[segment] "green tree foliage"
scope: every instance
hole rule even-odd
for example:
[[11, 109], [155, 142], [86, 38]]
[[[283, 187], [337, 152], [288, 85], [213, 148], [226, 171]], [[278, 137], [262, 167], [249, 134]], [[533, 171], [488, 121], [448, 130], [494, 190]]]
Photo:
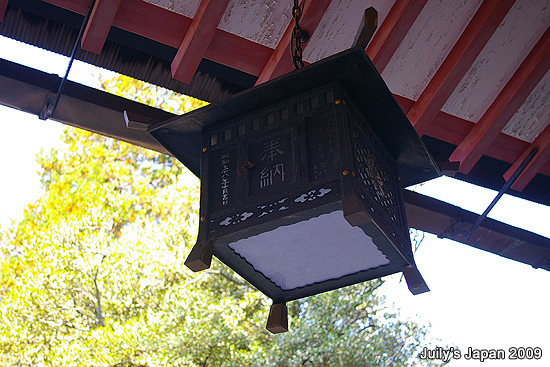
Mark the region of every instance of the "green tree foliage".
[[[270, 301], [223, 265], [215, 260], [211, 269], [195, 275], [182, 265], [196, 238], [198, 204], [198, 184], [196, 178], [172, 157], [68, 127], [63, 136], [64, 148], [39, 155], [40, 175], [45, 194], [27, 208], [23, 219], [1, 234], [0, 285], [0, 365], [13, 366], [358, 366], [407, 366], [421, 364], [414, 358], [426, 334], [426, 329], [410, 322], [400, 322], [393, 310], [386, 309], [377, 289], [382, 281], [374, 281], [293, 302], [289, 305], [292, 331], [282, 335], [272, 336], [264, 328]], [[118, 88], [119, 79], [103, 80], [105, 87], [137, 91], [136, 95], [144, 99], [145, 92], [138, 82], [126, 78]], [[152, 103], [163, 106], [164, 101], [153, 98]]]

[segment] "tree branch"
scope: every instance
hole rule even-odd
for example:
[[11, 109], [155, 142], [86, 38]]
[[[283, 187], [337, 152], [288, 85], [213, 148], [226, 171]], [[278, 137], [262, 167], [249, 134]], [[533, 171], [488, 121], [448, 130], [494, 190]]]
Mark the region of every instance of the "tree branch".
[[95, 289], [96, 305], [96, 316], [98, 320], [98, 324], [102, 327], [105, 327], [105, 324], [102, 310], [101, 301], [101, 293], [100, 293], [97, 281], [99, 270], [105, 257], [103, 254], [101, 260], [94, 273], [94, 276], [93, 281]]

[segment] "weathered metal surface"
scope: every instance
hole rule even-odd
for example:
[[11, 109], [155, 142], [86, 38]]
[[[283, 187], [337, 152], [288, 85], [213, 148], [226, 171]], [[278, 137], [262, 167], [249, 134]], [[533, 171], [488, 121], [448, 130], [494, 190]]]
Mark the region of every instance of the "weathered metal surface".
[[[202, 131], [201, 200], [199, 235], [196, 247], [188, 262], [196, 269], [195, 253], [213, 243], [213, 254], [267, 295], [277, 301], [287, 301], [311, 295], [397, 272], [409, 267], [416, 273], [402, 198], [396, 160], [370, 126], [369, 121], [376, 121], [376, 115], [366, 119], [355, 104], [357, 100], [349, 95], [339, 81], [332, 81], [307, 90], [307, 82], [299, 94], [289, 96], [277, 92], [276, 84], [271, 86], [272, 94], [262, 96], [270, 104], [259, 109], [239, 108], [244, 113], [231, 118], [233, 111], [217, 116], [218, 122], [207, 125]], [[350, 223], [364, 231], [363, 237], [351, 241], [362, 248], [368, 246], [367, 234], [385, 260], [369, 268], [346, 272], [299, 286], [285, 287], [295, 279], [285, 277], [279, 284], [273, 272], [265, 273], [257, 268], [255, 263], [231, 246], [240, 240], [252, 238], [273, 230], [312, 220], [341, 210], [347, 227], [351, 231]], [[158, 141], [171, 143], [178, 133], [171, 128], [173, 121], [150, 128]], [[413, 277], [416, 281], [407, 283], [414, 294], [429, 290], [422, 279]], [[186, 147], [170, 145], [175, 157], [186, 156]], [[278, 263], [286, 258], [286, 254], [272, 254]], [[333, 223], [339, 236], [347, 235], [340, 226]], [[304, 263], [310, 256], [293, 258], [291, 265], [301, 258]], [[327, 266], [333, 266], [335, 259], [327, 258]], [[254, 246], [265, 245], [265, 241], [259, 240]], [[319, 245], [316, 241], [313, 245], [317, 254]], [[290, 271], [281, 265], [280, 272]], [[320, 64], [319, 74], [326, 71]], [[308, 242], [300, 235], [300, 241]], [[252, 98], [253, 90], [247, 94]], [[310, 243], [304, 243], [306, 249]]]
[[[164, 146], [194, 172], [199, 173], [201, 151], [200, 132], [204, 127], [228, 120], [266, 106], [268, 100], [273, 99], [273, 95], [288, 97], [337, 79], [342, 83], [359, 108], [396, 160], [402, 185], [406, 186], [432, 178], [439, 175], [437, 167], [425, 149], [416, 133], [364, 51], [356, 48], [331, 57], [282, 77], [239, 94], [227, 101], [211, 105], [153, 127], [150, 131], [155, 138], [162, 139]], [[180, 148], [183, 143], [187, 149]]]

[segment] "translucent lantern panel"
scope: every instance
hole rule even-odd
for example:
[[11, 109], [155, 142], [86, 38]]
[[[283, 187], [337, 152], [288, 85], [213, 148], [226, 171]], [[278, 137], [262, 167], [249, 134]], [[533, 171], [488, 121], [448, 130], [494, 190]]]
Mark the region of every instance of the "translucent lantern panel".
[[229, 247], [242, 257], [246, 259], [254, 268], [272, 281], [283, 290], [290, 290], [331, 279], [335, 279], [351, 274], [389, 264], [389, 261], [366, 234], [358, 227], [353, 227], [344, 219], [343, 211], [339, 210], [290, 225], [278, 227], [274, 230], [231, 243]]

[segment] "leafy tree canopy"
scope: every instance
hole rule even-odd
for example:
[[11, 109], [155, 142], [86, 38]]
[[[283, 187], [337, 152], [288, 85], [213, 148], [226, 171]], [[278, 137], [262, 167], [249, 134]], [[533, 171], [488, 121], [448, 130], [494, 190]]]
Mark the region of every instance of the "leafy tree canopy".
[[[44, 195], [25, 209], [24, 218], [1, 233], [0, 284], [0, 364], [8, 366], [365, 366], [408, 366], [422, 364], [415, 358], [428, 330], [416, 323], [400, 321], [394, 311], [386, 306], [377, 290], [383, 281], [377, 280], [293, 302], [289, 305], [292, 332], [272, 336], [264, 328], [270, 301], [224, 265], [214, 261], [211, 269], [194, 275], [182, 263], [195, 241], [198, 209], [198, 183], [195, 177], [172, 157], [76, 129], [67, 128], [62, 137], [65, 148], [42, 153], [37, 157]], [[169, 109], [196, 107], [205, 103], [158, 89], [125, 77], [102, 79], [103, 87], [123, 95], [134, 94], [136, 99]]]

